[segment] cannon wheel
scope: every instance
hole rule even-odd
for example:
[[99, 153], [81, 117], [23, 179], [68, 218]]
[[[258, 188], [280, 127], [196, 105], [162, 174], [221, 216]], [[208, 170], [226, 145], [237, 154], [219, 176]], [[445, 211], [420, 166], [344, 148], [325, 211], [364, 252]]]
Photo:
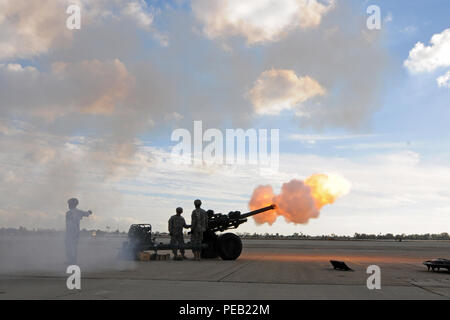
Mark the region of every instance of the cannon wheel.
[[242, 242], [240, 238], [236, 235], [232, 233], [226, 233], [219, 236], [217, 244], [218, 253], [220, 257], [224, 260], [236, 260], [240, 255], [242, 251]]

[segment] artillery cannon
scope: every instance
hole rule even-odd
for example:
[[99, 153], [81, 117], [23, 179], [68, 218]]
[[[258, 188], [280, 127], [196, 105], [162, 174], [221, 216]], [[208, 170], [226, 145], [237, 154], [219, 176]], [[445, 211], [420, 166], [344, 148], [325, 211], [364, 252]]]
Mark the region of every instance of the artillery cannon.
[[[271, 205], [257, 210], [242, 214], [238, 211], [230, 212], [227, 214], [215, 213], [211, 210], [208, 211], [208, 223], [207, 230], [203, 233], [202, 254], [202, 258], [216, 258], [220, 256], [223, 260], [236, 260], [240, 255], [242, 251], [242, 241], [236, 234], [230, 233], [226, 233], [218, 235], [217, 233], [232, 229], [236, 229], [242, 224], [248, 221], [249, 217], [275, 209], [275, 205]], [[139, 252], [144, 251], [149, 251], [172, 250], [171, 244], [157, 243], [154, 237], [152, 239], [152, 230], [150, 224], [135, 224], [130, 227], [128, 234], [128, 241], [124, 242], [119, 257], [124, 258], [136, 258]], [[192, 245], [188, 243], [184, 245], [184, 249], [192, 249]]]
[[242, 214], [238, 211], [231, 212], [228, 214], [215, 214], [208, 210], [208, 226], [203, 236], [203, 243], [205, 246], [202, 250], [202, 258], [215, 258], [219, 256], [224, 260], [236, 260], [240, 255], [242, 251], [242, 241], [238, 235], [231, 233], [226, 233], [217, 235], [218, 232], [222, 232], [231, 229], [236, 229], [242, 224], [248, 221], [249, 217], [275, 209], [275, 205], [271, 205], [257, 210]]

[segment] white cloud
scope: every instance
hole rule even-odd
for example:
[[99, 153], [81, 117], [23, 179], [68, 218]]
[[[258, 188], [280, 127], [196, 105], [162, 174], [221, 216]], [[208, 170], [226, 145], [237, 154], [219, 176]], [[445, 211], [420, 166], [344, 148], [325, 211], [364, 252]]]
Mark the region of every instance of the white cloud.
[[302, 77], [298, 77], [293, 70], [284, 70], [272, 69], [262, 73], [255, 83], [253, 87], [247, 94], [248, 98], [252, 102], [254, 109], [257, 114], [264, 114], [275, 115], [284, 110], [290, 110], [294, 108], [300, 109], [302, 103], [314, 97], [324, 95], [326, 90], [315, 80], [308, 76]]
[[253, 44], [270, 41], [277, 41], [293, 29], [298, 28], [305, 28], [318, 26], [326, 13], [334, 7], [334, 0], [330, 0], [325, 4], [315, 0], [231, 0], [227, 1], [217, 0], [194, 0], [192, 3], [192, 8], [196, 16], [204, 26], [204, 32], [210, 38], [221, 38], [239, 35], [244, 36], [249, 44]]
[[142, 28], [149, 28], [152, 23], [154, 18], [152, 13], [149, 10], [148, 6], [144, 0], [139, 0], [141, 1], [133, 1], [126, 4], [122, 11], [125, 15], [127, 15], [132, 18], [135, 19]]
[[22, 65], [14, 63], [9, 63], [11, 64], [0, 64], [0, 72], [20, 73], [24, 73], [28, 76], [32, 76], [34, 74], [38, 74], [39, 72], [35, 67], [29, 66], [23, 67]]
[[442, 76], [441, 76], [437, 78], [437, 82], [439, 87], [443, 87], [450, 88], [450, 71], [447, 72], [447, 73]]
[[418, 42], [412, 50], [410, 51], [408, 59], [403, 63], [412, 73], [431, 72], [442, 67], [450, 67], [450, 29], [447, 29], [439, 34], [433, 35], [430, 42], [430, 46], [426, 46], [423, 42]]

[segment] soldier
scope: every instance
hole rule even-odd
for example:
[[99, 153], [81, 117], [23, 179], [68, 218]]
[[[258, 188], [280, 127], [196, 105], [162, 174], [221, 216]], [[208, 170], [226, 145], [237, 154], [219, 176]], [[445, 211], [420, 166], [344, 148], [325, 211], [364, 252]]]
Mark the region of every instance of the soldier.
[[193, 248], [194, 260], [200, 261], [201, 255], [201, 246], [203, 238], [203, 234], [207, 228], [208, 219], [207, 214], [205, 210], [201, 209], [201, 204], [202, 204], [201, 200], [194, 200], [195, 209], [192, 213], [191, 224], [191, 241]]
[[189, 228], [190, 226], [186, 224], [185, 219], [180, 215], [183, 213], [183, 209], [180, 207], [176, 209], [176, 215], [174, 215], [169, 219], [168, 226], [169, 232], [171, 239], [171, 244], [173, 248], [174, 260], [179, 260], [177, 252], [179, 248], [181, 255], [181, 259], [186, 259], [185, 254], [184, 245], [183, 228]]
[[73, 265], [77, 263], [77, 251], [78, 241], [80, 229], [80, 220], [84, 217], [86, 217], [92, 214], [92, 211], [82, 211], [76, 208], [79, 203], [77, 199], [73, 198], [68, 200], [68, 204], [69, 210], [66, 214], [66, 237], [65, 244], [66, 248], [67, 264], [69, 265]]

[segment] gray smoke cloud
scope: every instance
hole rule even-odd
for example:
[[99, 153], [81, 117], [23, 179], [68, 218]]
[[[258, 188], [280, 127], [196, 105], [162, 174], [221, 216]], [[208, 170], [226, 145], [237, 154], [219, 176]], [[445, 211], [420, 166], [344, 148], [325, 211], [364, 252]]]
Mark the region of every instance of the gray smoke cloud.
[[[10, 274], [29, 275], [35, 275], [37, 271], [41, 275], [48, 276], [56, 276], [65, 277], [69, 276], [65, 273], [67, 266], [65, 260], [64, 236], [62, 233], [54, 234], [32, 234], [0, 235], [0, 275]], [[86, 236], [80, 239], [78, 249], [79, 258], [77, 262], [83, 272], [98, 272], [108, 270], [127, 270], [134, 269], [136, 265], [134, 261], [117, 260], [117, 253], [122, 244], [125, 239], [122, 237], [102, 237], [94, 238]]]

